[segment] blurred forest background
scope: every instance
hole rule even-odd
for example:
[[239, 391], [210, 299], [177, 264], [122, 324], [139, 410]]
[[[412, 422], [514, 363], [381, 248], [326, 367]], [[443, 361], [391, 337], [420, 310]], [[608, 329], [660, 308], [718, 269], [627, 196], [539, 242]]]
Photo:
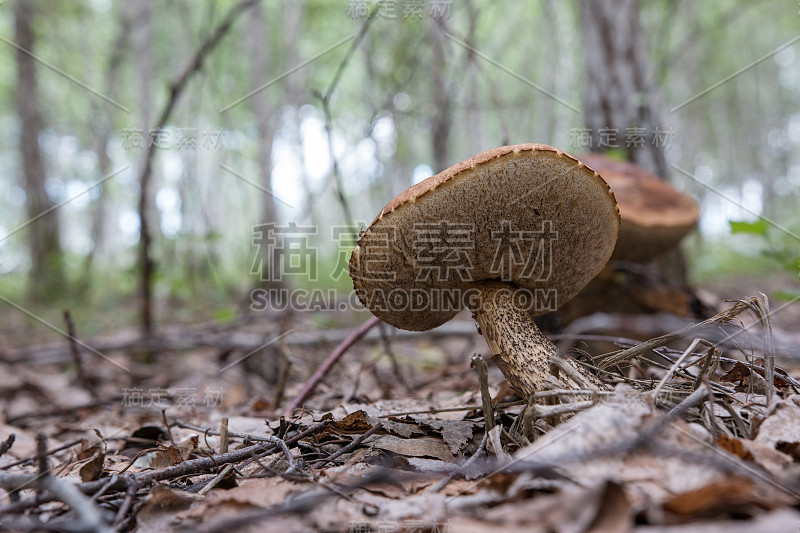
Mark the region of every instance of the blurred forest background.
[[[790, 302], [797, 294], [800, 175], [800, 18], [795, 0], [693, 2], [688, 0], [522, 0], [511, 3], [462, 0], [369, 2], [337, 0], [194, 1], [5, 1], [0, 7], [0, 284], [2, 331], [12, 343], [57, 338], [45, 323], [62, 324], [61, 309], [70, 308], [84, 335], [97, 335], [112, 326], [153, 327], [167, 323], [233, 319], [250, 304], [250, 291], [259, 284], [254, 227], [269, 222], [309, 229], [307, 244], [317, 250], [317, 280], [302, 279], [347, 299], [353, 290], [345, 266], [356, 233], [387, 201], [413, 183], [484, 150], [506, 144], [541, 141], [571, 153], [611, 149], [630, 155], [702, 204], [701, 226], [684, 245], [691, 282], [737, 298], [761, 291]], [[625, 52], [626, 83], [605, 79], [617, 67], [598, 42]], [[631, 150], [632, 133], [645, 142]], [[331, 312], [321, 322], [341, 320]], [[149, 317], [141, 304], [151, 300]]]

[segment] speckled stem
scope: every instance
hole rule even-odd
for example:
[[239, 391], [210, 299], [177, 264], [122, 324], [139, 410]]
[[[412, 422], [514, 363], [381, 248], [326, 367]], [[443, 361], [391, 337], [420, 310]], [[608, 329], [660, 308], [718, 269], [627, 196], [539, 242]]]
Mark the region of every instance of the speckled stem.
[[471, 310], [492, 353], [492, 359], [502, 372], [515, 391], [523, 398], [530, 398], [535, 392], [554, 387], [546, 381], [554, 382], [553, 367], [561, 366], [555, 375], [565, 388], [576, 390], [583, 389], [604, 389], [602, 382], [574, 360], [561, 357], [556, 347], [538, 328], [529, 314], [514, 303], [514, 285], [493, 282], [483, 284], [479, 287], [480, 301], [473, 302]]

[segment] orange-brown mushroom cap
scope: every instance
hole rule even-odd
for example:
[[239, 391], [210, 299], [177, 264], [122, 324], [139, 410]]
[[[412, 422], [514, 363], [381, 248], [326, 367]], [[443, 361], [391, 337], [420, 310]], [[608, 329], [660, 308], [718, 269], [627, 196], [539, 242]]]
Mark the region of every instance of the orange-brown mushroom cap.
[[578, 160], [548, 145], [522, 144], [492, 149], [451, 167], [407, 189], [388, 204], [360, 237], [350, 259], [350, 272], [358, 299], [381, 320], [402, 329], [423, 331], [441, 325], [460, 311], [471, 288], [486, 281], [502, 281], [547, 300], [546, 307], [530, 309], [534, 314], [550, 311], [573, 298], [606, 264], [613, 251], [619, 229], [619, 214], [613, 194], [600, 176]]
[[672, 249], [697, 225], [699, 218], [699, 208], [693, 199], [673, 188], [672, 186], [633, 163], [615, 160], [601, 154], [583, 154], [578, 156], [580, 160], [597, 172], [609, 185], [617, 200], [621, 221], [619, 236], [612, 259], [643, 262], [651, 260]]

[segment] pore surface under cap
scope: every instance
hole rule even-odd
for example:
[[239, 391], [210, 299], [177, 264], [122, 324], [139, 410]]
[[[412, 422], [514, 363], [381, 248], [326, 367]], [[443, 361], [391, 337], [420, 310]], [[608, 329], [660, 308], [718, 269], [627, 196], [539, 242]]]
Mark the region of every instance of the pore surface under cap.
[[[539, 310], [544, 313], [570, 300], [605, 266], [614, 248], [619, 227], [619, 216], [614, 198], [607, 185], [595, 172], [565, 153], [546, 145], [524, 144], [493, 149], [458, 164], [408, 189], [387, 205], [360, 238], [350, 260], [350, 272], [358, 298], [379, 318], [399, 328], [411, 330], [427, 330], [442, 324], [454, 316], [461, 306], [442, 308], [443, 291], [464, 295], [476, 283], [491, 280], [507, 281], [510, 287], [526, 288], [546, 299], [549, 307]], [[433, 295], [426, 303], [423, 293]]]

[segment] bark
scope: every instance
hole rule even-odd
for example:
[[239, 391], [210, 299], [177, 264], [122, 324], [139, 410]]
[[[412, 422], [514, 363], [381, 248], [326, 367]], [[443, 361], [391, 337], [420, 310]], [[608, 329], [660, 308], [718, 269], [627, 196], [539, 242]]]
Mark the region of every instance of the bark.
[[[140, 194], [138, 204], [140, 223], [139, 260], [138, 268], [141, 278], [140, 291], [142, 300], [141, 317], [143, 332], [146, 336], [152, 333], [153, 326], [152, 281], [157, 269], [150, 250], [158, 225], [153, 213], [155, 192], [151, 184], [151, 168], [155, 145], [149, 144], [150, 126], [150, 118], [152, 114], [152, 102], [150, 87], [153, 75], [151, 51], [152, 21], [149, 2], [138, 4], [136, 28], [133, 38], [135, 51], [139, 101], [142, 129], [148, 146], [142, 162], [142, 170], [140, 174]], [[160, 124], [154, 129], [158, 130], [164, 124]]]
[[[665, 130], [651, 82], [650, 67], [638, 17], [639, 13], [637, 0], [580, 0], [580, 11], [586, 74], [584, 100], [585, 126], [591, 130], [593, 151], [604, 151], [608, 148], [601, 145], [600, 131], [609, 127], [617, 132], [616, 144], [627, 151], [629, 159], [665, 179], [669, 171], [663, 152], [663, 147], [652, 142], [654, 129]], [[627, 146], [626, 132], [627, 128], [645, 128], [644, 146]]]
[[[17, 1], [14, 5], [14, 14], [16, 23], [17, 65], [17, 82], [16, 99], [21, 128], [20, 146], [22, 154], [22, 167], [27, 198], [27, 217], [33, 219], [55, 206], [55, 202], [47, 195], [45, 184], [47, 176], [38, 141], [38, 135], [42, 128], [42, 122], [37, 93], [36, 62], [33, 55], [36, 39], [33, 28], [35, 16], [33, 1]], [[30, 224], [29, 245], [31, 264], [29, 294], [31, 298], [41, 300], [63, 291], [66, 286], [57, 210], [53, 210]]]
[[[656, 132], [668, 131], [661, 114], [656, 93], [652, 88], [651, 69], [639, 20], [639, 2], [635, 0], [580, 0], [580, 11], [586, 74], [584, 100], [585, 125], [592, 134], [592, 151], [605, 152], [610, 144], [627, 151], [628, 159], [666, 180], [669, 170], [664, 154], [665, 138], [658, 139]], [[677, 285], [686, 285], [688, 276], [683, 254], [678, 250], [667, 253], [658, 260], [663, 275], [668, 281]], [[603, 143], [602, 130], [616, 132], [616, 141]], [[629, 131], [637, 140], [642, 133], [643, 143], [629, 142]]]

